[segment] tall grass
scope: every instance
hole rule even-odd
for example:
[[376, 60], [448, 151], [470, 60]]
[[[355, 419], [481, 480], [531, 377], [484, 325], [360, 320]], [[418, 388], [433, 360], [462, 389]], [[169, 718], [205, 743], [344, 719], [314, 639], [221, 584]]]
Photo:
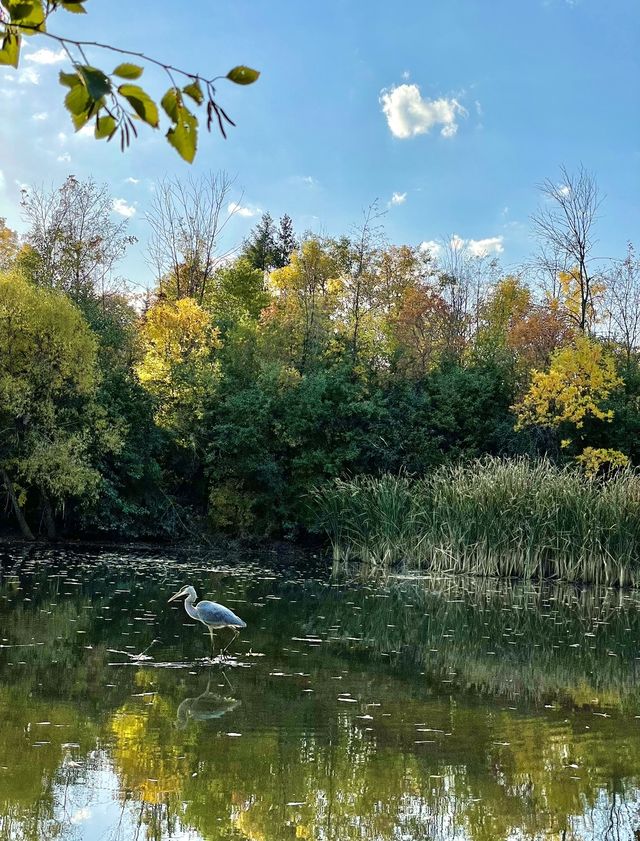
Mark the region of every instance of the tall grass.
[[326, 531], [333, 545], [334, 560], [359, 560], [374, 566], [411, 565], [442, 572], [535, 578], [560, 578], [570, 581], [625, 585], [640, 583], [640, 474], [632, 469], [621, 471], [607, 481], [589, 478], [574, 468], [560, 468], [545, 460], [487, 458], [465, 465], [442, 467], [423, 479], [391, 475], [337, 480], [313, 491], [313, 499], [320, 527]]

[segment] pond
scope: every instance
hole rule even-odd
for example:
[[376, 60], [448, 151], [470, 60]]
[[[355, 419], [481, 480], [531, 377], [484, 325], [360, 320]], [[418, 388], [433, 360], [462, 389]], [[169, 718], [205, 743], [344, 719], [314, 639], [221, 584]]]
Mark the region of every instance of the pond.
[[[320, 841], [399, 841], [403, 839], [631, 839], [640, 837], [640, 593], [427, 576], [395, 577], [378, 583], [335, 577], [319, 563], [282, 561], [274, 552], [230, 558], [214, 552], [185, 558], [158, 552], [5, 548], [0, 555], [0, 839], [254, 841], [313, 839]], [[222, 664], [209, 661], [210, 642], [206, 629], [188, 619], [181, 603], [167, 605], [167, 599], [185, 583], [233, 608], [248, 624]]]

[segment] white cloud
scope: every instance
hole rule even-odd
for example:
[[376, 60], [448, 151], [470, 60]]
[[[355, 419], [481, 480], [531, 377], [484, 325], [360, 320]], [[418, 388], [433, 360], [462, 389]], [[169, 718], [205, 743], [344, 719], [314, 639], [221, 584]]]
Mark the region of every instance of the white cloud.
[[58, 141], [60, 145], [64, 145], [67, 141], [67, 137], [66, 133], [62, 132], [59, 132], [57, 136]]
[[451, 239], [451, 245], [455, 250], [462, 249], [467, 250], [470, 255], [476, 257], [488, 256], [490, 254], [501, 254], [504, 250], [504, 236], [489, 237], [477, 240], [473, 239], [465, 240], [457, 235], [453, 235]]
[[39, 122], [48, 120], [48, 113], [46, 112], [40, 112], [32, 115], [32, 119]]
[[490, 254], [500, 254], [504, 252], [503, 236], [496, 236], [478, 240], [474, 240], [472, 239], [467, 242], [467, 246], [470, 252], [473, 256], [486, 256]]
[[125, 199], [120, 198], [116, 198], [113, 202], [113, 211], [126, 218], [131, 218], [136, 212], [136, 208], [132, 205], [128, 204]]
[[38, 85], [40, 81], [40, 76], [38, 72], [35, 68], [27, 67], [19, 71], [17, 80], [19, 84], [23, 85], [28, 84]]
[[389, 205], [399, 205], [403, 204], [406, 200], [407, 196], [407, 192], [402, 193], [394, 192], [392, 196]]
[[5, 178], [4, 174], [2, 170], [0, 170], [0, 189], [1, 191], [4, 187], [5, 183]]
[[47, 48], [43, 48], [25, 55], [25, 60], [33, 62], [42, 65], [50, 65], [63, 62], [67, 57], [65, 50], [61, 48], [57, 53]]
[[458, 126], [456, 121], [458, 116], [465, 117], [467, 113], [457, 100], [443, 98], [431, 100], [424, 99], [417, 84], [403, 84], [382, 91], [379, 100], [390, 130], [395, 137], [404, 139], [429, 132], [434, 126], [441, 126], [440, 132], [443, 137], [449, 138], [456, 134]]
[[138, 184], [140, 180], [133, 177], [129, 177], [126, 179], [126, 183], [128, 183], [134, 185]]
[[563, 196], [567, 196], [570, 194], [571, 190], [569, 186], [567, 185], [562, 185], [558, 188], [558, 192]]
[[231, 202], [228, 206], [228, 214], [236, 214], [245, 218], [250, 218], [254, 217], [260, 213], [259, 209], [241, 205], [237, 202]]
[[70, 163], [72, 159], [71, 158], [70, 153], [66, 152], [57, 157], [57, 161], [59, 162], [66, 163]]
[[419, 249], [424, 252], [428, 252], [432, 258], [437, 258], [442, 250], [442, 244], [434, 240], [427, 240], [420, 243]]
[[[448, 247], [455, 251], [466, 251], [471, 257], [483, 257], [492, 254], [501, 254], [504, 250], [504, 236], [489, 237], [481, 239], [465, 239], [457, 234], [453, 234], [449, 240]], [[432, 257], [437, 259], [441, 255], [443, 248], [443, 243], [433, 240], [425, 240], [419, 246], [421, 251], [426, 252], [428, 251]]]

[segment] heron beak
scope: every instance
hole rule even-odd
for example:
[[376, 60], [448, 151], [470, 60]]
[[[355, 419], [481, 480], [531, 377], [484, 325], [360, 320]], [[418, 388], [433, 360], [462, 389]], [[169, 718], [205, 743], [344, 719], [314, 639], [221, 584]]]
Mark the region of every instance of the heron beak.
[[168, 601], [168, 603], [172, 602], [176, 600], [185, 595], [185, 593], [184, 588], [183, 588], [171, 597]]

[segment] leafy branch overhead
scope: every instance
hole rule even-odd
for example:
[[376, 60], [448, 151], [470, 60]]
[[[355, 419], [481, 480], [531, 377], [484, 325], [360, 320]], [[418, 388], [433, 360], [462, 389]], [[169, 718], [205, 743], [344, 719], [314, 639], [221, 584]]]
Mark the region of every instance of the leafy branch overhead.
[[[207, 131], [215, 124], [225, 138], [227, 125], [236, 125], [216, 99], [215, 83], [224, 78], [238, 85], [250, 85], [258, 79], [259, 72], [245, 66], [234, 67], [226, 75], [207, 79], [143, 54], [103, 43], [70, 39], [51, 32], [48, 27], [51, 16], [60, 10], [76, 14], [86, 14], [89, 0], [0, 0], [0, 64], [19, 67], [23, 37], [40, 36], [54, 40], [66, 51], [72, 66], [72, 72], [60, 72], [60, 83], [68, 89], [64, 102], [77, 132], [92, 122], [96, 138], [110, 141], [117, 136], [123, 151], [137, 135], [140, 122], [159, 130], [162, 112], [171, 121], [165, 137], [185, 161], [191, 163], [195, 158], [200, 120], [195, 109], [205, 109]], [[163, 68], [171, 84], [158, 103], [139, 83], [144, 72], [144, 63]], [[143, 63], [121, 62], [110, 72], [93, 66], [84, 51], [89, 48], [114, 52]]]

